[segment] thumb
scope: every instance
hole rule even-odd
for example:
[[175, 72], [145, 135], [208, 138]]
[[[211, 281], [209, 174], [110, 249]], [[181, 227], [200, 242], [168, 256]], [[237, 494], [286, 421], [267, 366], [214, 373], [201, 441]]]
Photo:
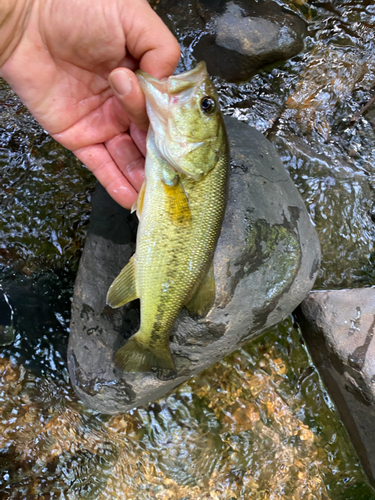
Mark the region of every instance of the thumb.
[[120, 67], [112, 71], [109, 76], [108, 79], [117, 101], [115, 107], [115, 111], [121, 122], [124, 110], [128, 117], [136, 126], [142, 130], [147, 130], [149, 121], [146, 112], [145, 98], [142, 90], [134, 73], [129, 69]]

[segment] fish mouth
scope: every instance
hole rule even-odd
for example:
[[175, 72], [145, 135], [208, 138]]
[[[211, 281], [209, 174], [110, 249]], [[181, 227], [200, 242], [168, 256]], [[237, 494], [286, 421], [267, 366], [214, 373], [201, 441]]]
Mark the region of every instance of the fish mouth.
[[197, 64], [197, 66], [191, 70], [187, 72], [176, 75], [173, 75], [168, 78], [168, 91], [170, 95], [173, 95], [182, 92], [198, 85], [208, 76], [206, 64], [203, 60]]
[[144, 93], [146, 100], [147, 113], [150, 120], [151, 127], [155, 130], [162, 131], [167, 125], [167, 115], [169, 98], [168, 93], [168, 81], [166, 80], [161, 81], [141, 70], [137, 70], [136, 73], [139, 83]]
[[170, 95], [176, 94], [188, 89], [198, 84], [208, 76], [206, 65], [205, 61], [200, 61], [196, 67], [189, 71], [175, 75], [171, 75], [170, 77], [160, 80], [139, 69], [135, 72], [146, 95], [147, 93], [147, 88], [144, 88], [145, 84], [151, 85], [160, 92], [167, 93]]
[[[176, 75], [160, 80], [150, 75], [142, 70], [137, 70], [136, 74], [141, 87], [145, 95], [147, 110], [152, 127], [158, 127], [156, 121], [160, 122], [163, 126], [167, 125], [169, 101], [174, 96], [197, 86], [208, 77], [205, 61], [201, 61], [195, 68], [187, 72]], [[190, 92], [187, 92], [186, 100], [190, 99]], [[182, 96], [181, 100], [185, 100]]]

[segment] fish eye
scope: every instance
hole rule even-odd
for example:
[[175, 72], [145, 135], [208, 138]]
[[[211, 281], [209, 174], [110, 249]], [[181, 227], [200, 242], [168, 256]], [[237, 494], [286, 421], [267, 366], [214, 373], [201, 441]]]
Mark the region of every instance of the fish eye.
[[201, 103], [200, 104], [201, 108], [204, 113], [209, 114], [213, 113], [216, 107], [216, 103], [214, 99], [213, 98], [209, 96], [206, 96], [201, 99]]

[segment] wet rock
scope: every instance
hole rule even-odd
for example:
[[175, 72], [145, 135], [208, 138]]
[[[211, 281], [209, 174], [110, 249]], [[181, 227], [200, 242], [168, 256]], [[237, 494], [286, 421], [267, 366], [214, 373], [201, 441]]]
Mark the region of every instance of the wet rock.
[[13, 325], [13, 315], [14, 317], [13, 309], [10, 303], [9, 298], [5, 291], [3, 290], [0, 284], [0, 346], [10, 345], [14, 341], [15, 335], [15, 331]]
[[375, 326], [375, 290], [371, 288], [322, 292], [312, 292], [302, 303], [298, 313], [298, 319], [311, 354], [332, 397], [336, 404], [363, 466], [373, 486], [375, 486], [375, 342], [374, 338]]
[[85, 404], [104, 413], [114, 413], [124, 411], [156, 399], [280, 321], [293, 311], [312, 287], [318, 268], [320, 253], [318, 240], [300, 196], [272, 146], [259, 132], [232, 118], [226, 118], [231, 150], [231, 163], [228, 205], [214, 261], [216, 286], [216, 302], [205, 318], [197, 319], [189, 316], [186, 310], [182, 310], [171, 334], [170, 345], [178, 373], [175, 379], [164, 381], [159, 379], [152, 373], [124, 373], [117, 370], [113, 362], [113, 354], [139, 327], [139, 301], [115, 310], [105, 306], [105, 298], [108, 287], [135, 250], [136, 223], [134, 217], [114, 203], [99, 186], [94, 198], [92, 219], [75, 286], [68, 353], [68, 362], [71, 379], [77, 393]]
[[196, 61], [205, 60], [210, 74], [222, 77], [229, 81], [238, 81], [247, 80], [257, 72], [261, 67], [274, 62], [285, 60], [299, 53], [303, 48], [303, 39], [306, 32], [306, 24], [301, 18], [291, 12], [287, 11], [271, 0], [265, 0], [260, 2], [240, 0], [223, 0], [219, 1], [205, 0], [187, 2], [171, 0], [162, 0], [154, 7], [157, 12], [179, 39], [184, 41], [184, 47], [190, 40], [190, 48]]

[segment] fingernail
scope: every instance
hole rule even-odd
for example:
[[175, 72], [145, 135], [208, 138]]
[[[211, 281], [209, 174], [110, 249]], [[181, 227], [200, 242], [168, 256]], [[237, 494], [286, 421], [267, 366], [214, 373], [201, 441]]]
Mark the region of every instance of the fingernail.
[[125, 72], [121, 71], [117, 71], [110, 75], [110, 83], [116, 93], [117, 93], [121, 96], [125, 96], [130, 92], [132, 87], [131, 82], [131, 80]]

